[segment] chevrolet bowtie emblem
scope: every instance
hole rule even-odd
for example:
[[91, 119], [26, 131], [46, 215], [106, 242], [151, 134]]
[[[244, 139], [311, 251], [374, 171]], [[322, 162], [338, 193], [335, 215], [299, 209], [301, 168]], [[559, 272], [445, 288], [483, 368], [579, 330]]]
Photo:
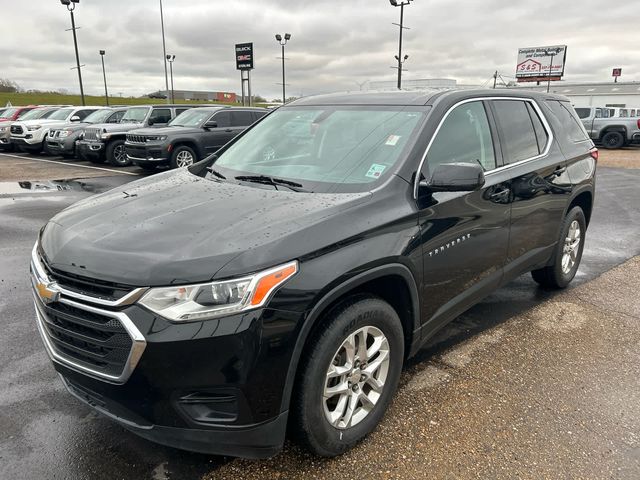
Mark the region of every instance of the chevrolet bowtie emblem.
[[55, 283], [51, 283], [47, 284], [39, 282], [41, 283], [37, 283], [36, 288], [39, 296], [44, 303], [50, 303], [58, 301], [61, 293], [56, 287]]

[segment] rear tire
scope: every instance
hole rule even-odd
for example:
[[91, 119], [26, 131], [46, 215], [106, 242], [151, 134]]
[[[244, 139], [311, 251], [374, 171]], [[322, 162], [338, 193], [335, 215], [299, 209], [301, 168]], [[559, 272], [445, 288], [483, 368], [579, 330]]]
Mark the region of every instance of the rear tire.
[[580, 263], [584, 247], [586, 230], [586, 222], [584, 214], [581, 208], [577, 206], [571, 209], [566, 216], [562, 226], [560, 236], [553, 255], [553, 264], [531, 272], [534, 280], [543, 287], [551, 289], [560, 289], [564, 288], [572, 281], [576, 274]]
[[395, 310], [386, 302], [376, 297], [360, 295], [346, 300], [331, 311], [321, 329], [305, 350], [298, 371], [292, 399], [292, 431], [300, 443], [316, 454], [329, 457], [341, 454], [356, 444], [377, 427], [383, 416], [398, 385], [404, 357], [404, 337], [401, 322]]
[[125, 140], [114, 140], [108, 144], [105, 151], [106, 157], [109, 163], [114, 166], [123, 167], [131, 165], [131, 161], [128, 159], [125, 148]]
[[605, 149], [618, 149], [623, 147], [625, 143], [625, 137], [621, 132], [613, 131], [612, 132], [608, 132], [603, 135], [602, 140], [602, 144]]

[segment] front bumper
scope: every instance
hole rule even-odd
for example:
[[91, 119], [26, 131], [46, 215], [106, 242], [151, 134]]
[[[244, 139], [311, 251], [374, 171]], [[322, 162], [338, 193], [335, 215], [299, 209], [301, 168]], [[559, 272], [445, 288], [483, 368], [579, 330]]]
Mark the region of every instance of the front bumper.
[[70, 136], [63, 139], [57, 138], [51, 139], [49, 135], [46, 141], [47, 147], [51, 153], [71, 155], [75, 153], [75, 148], [76, 136]]
[[132, 144], [128, 142], [125, 145], [127, 156], [131, 161], [138, 165], [144, 164], [145, 165], [163, 165], [169, 163], [169, 155], [166, 148], [160, 145], [148, 145]]
[[81, 140], [76, 141], [76, 152], [82, 156], [92, 158], [100, 158], [104, 155], [105, 145], [104, 143], [100, 142]]

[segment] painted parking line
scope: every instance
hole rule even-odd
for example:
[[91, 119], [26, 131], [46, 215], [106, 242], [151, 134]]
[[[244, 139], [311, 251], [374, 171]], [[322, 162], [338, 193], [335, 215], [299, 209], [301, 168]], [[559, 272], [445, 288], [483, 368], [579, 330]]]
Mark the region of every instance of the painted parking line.
[[0, 156], [4, 156], [23, 159], [41, 162], [52, 163], [74, 168], [76, 167], [80, 168], [84, 168], [105, 171], [120, 174], [132, 175], [136, 176], [140, 176], [140, 174], [121, 170], [110, 169], [108, 168], [91, 166], [76, 164], [70, 164], [66, 162], [57, 161], [53, 160], [49, 160], [12, 154], [0, 153]]

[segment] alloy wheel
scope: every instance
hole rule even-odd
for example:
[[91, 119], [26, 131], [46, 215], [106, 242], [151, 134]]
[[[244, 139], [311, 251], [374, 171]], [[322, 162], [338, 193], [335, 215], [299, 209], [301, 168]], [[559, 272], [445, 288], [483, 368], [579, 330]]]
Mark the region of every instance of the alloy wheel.
[[347, 429], [359, 423], [369, 415], [382, 395], [389, 370], [390, 356], [389, 342], [381, 330], [372, 326], [365, 326], [350, 334], [343, 342], [336, 352], [326, 374], [322, 400], [325, 417], [332, 426], [339, 429]]
[[183, 167], [187, 167], [193, 165], [194, 161], [193, 155], [188, 151], [184, 150], [179, 152], [178, 153], [176, 157], [176, 164], [179, 168]]
[[573, 220], [570, 226], [565, 239], [563, 249], [563, 253], [561, 265], [563, 274], [568, 274], [574, 266], [576, 262], [581, 240], [581, 231], [579, 223], [577, 220]]
[[123, 145], [117, 145], [114, 150], [114, 156], [116, 163], [121, 164], [125, 164], [127, 161], [125, 146]]

